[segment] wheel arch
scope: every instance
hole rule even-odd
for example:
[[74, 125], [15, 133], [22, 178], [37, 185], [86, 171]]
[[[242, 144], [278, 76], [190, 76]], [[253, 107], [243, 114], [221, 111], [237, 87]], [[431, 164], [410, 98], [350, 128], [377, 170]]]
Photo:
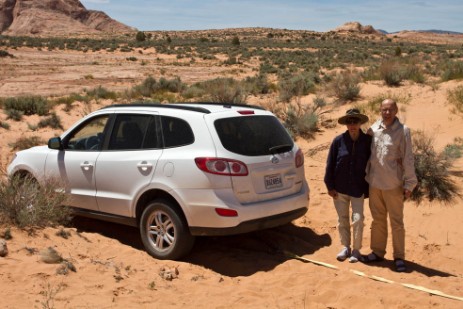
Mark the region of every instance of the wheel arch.
[[188, 221], [184, 212], [182, 208], [176, 199], [172, 195], [167, 192], [163, 190], [157, 189], [152, 189], [143, 193], [138, 200], [136, 205], [135, 214], [138, 226], [140, 224], [140, 220], [144, 210], [153, 200], [159, 199], [163, 199], [168, 201], [170, 206], [181, 216], [184, 221], [188, 224]]

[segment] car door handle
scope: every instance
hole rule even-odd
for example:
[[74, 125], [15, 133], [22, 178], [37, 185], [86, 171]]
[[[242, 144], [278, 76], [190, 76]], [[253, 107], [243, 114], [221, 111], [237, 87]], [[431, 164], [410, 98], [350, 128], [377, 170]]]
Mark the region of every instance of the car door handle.
[[137, 167], [140, 169], [145, 172], [152, 168], [153, 166], [152, 164], [147, 162], [148, 161], [143, 161], [139, 163], [138, 162]]
[[86, 171], [91, 170], [89, 169], [93, 168], [94, 165], [91, 163], [87, 161], [84, 162], [80, 164], [81, 168], [85, 170]]

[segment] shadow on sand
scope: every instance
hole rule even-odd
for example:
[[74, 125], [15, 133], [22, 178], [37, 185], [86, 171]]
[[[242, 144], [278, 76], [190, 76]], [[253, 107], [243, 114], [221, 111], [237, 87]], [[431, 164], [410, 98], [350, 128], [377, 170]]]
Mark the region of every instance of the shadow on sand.
[[[195, 245], [192, 251], [183, 261], [210, 269], [222, 275], [231, 277], [252, 275], [257, 272], [270, 270], [290, 259], [282, 252], [289, 251], [298, 255], [312, 254], [321, 248], [331, 245], [331, 237], [327, 234], [318, 235], [307, 227], [299, 227], [292, 224], [288, 224], [280, 227], [232, 236], [210, 237], [197, 237]], [[144, 250], [137, 228], [86, 218], [76, 217], [71, 224], [80, 232], [97, 233], [109, 238], [115, 239], [124, 244], [139, 250]]]

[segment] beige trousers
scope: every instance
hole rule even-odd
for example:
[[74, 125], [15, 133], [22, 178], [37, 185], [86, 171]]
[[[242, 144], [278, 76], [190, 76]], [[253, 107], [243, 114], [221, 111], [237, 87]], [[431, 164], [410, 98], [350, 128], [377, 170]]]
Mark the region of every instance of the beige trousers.
[[388, 224], [387, 219], [389, 218], [392, 234], [393, 252], [393, 258], [405, 259], [405, 231], [403, 218], [404, 200], [404, 195], [403, 190], [401, 187], [391, 190], [381, 190], [376, 188], [370, 187], [369, 192], [369, 205], [373, 221], [371, 227], [371, 250], [380, 257], [384, 257], [386, 253], [386, 249], [388, 234]]
[[[338, 228], [342, 246], [350, 248], [351, 240], [351, 226], [352, 224], [353, 240], [352, 244], [354, 250], [360, 250], [362, 246], [362, 242], [364, 223], [363, 207], [364, 205], [364, 197], [357, 198], [347, 195], [338, 193], [338, 197], [334, 199], [334, 203], [338, 216]], [[350, 221], [350, 203], [352, 206], [352, 213], [351, 217], [352, 223]]]

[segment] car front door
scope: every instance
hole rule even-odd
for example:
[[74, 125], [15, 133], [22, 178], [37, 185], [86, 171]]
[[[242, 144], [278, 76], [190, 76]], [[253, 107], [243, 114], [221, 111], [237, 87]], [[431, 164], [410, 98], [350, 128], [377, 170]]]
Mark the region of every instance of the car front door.
[[60, 179], [64, 182], [65, 190], [70, 196], [67, 205], [91, 210], [98, 210], [98, 206], [96, 200], [95, 172], [96, 162], [103, 144], [105, 127], [110, 117], [107, 115], [93, 117], [68, 134], [63, 140], [63, 150], [51, 150], [45, 163], [45, 172], [47, 176], [56, 177]]

